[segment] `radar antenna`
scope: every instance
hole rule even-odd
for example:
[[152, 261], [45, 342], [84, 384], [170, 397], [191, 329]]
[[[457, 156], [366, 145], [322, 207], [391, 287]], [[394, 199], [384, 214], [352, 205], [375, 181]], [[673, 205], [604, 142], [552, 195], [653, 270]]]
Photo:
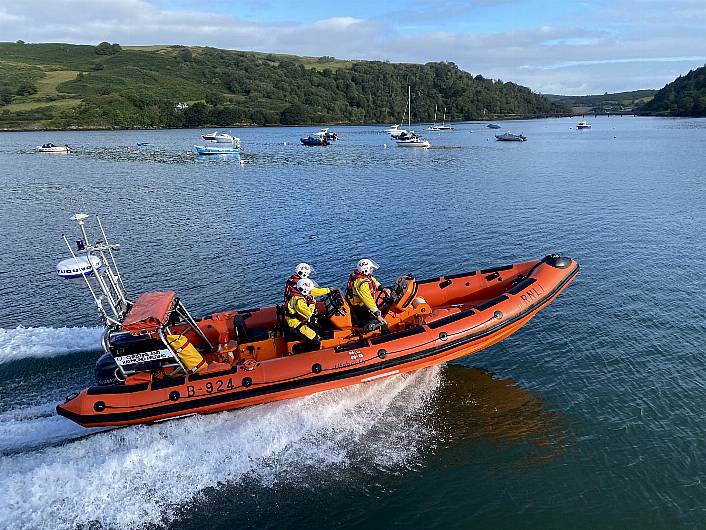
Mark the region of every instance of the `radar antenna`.
[[82, 277], [94, 300], [102, 317], [108, 324], [119, 325], [132, 304], [127, 298], [126, 291], [113, 251], [120, 250], [120, 244], [110, 244], [100, 218], [96, 215], [96, 219], [102, 238], [92, 242], [89, 238], [86, 226], [86, 220], [90, 217], [84, 213], [78, 213], [69, 218], [78, 224], [82, 238], [76, 241], [76, 251], [74, 251], [66, 236], [62, 235], [72, 257], [60, 263], [57, 267], [59, 274], [65, 277]]

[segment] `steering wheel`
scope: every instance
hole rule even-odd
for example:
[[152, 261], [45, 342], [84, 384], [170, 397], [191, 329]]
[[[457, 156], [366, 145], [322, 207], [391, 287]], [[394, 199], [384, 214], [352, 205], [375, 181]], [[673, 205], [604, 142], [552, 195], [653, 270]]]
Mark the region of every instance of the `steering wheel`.
[[333, 289], [323, 297], [325, 311], [322, 316], [326, 318], [330, 318], [337, 315], [345, 315], [345, 306], [340, 289]]

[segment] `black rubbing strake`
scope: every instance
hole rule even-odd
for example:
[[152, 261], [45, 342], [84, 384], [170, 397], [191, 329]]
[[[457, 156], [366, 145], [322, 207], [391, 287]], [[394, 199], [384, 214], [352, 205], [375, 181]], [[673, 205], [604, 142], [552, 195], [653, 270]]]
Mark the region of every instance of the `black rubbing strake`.
[[449, 275], [445, 276], [446, 279], [454, 279], [473, 276], [478, 272], [476, 271], [471, 271], [473, 272], [468, 272], [464, 273]]
[[139, 383], [141, 384], [128, 385], [98, 386], [89, 387], [87, 390], [88, 395], [117, 394], [122, 394], [138, 392], [148, 389], [148, 383]]
[[417, 326], [398, 332], [379, 336], [372, 338], [370, 342], [372, 345], [376, 345], [395, 340], [420, 333], [423, 333], [425, 330], [423, 326]]
[[359, 349], [367, 347], [369, 345], [367, 339], [362, 339], [357, 341], [343, 345], [335, 346], [334, 351], [338, 353], [355, 349]]
[[442, 318], [435, 321], [429, 323], [428, 325], [432, 330], [445, 325], [465, 318], [474, 314], [475, 313], [472, 309], [468, 309]]
[[508, 296], [504, 295], [501, 295], [484, 303], [477, 306], [476, 308], [479, 312], [480, 311], [487, 309], [496, 305], [506, 300], [508, 300]]
[[513, 268], [513, 265], [508, 265], [504, 266], [496, 267], [493, 268], [483, 269], [479, 272], [482, 274], [487, 274], [489, 273], [503, 271], [508, 270]]
[[234, 366], [233, 368], [216, 372], [212, 372], [201, 374], [194, 374], [189, 376], [189, 381], [196, 381], [209, 378], [226, 375], [232, 374], [237, 371], [237, 366]]
[[418, 285], [431, 283], [435, 283], [440, 281], [441, 279], [441, 277], [438, 277], [429, 279], [423, 280], [416, 281]]
[[528, 278], [523, 280], [513, 287], [507, 290], [507, 293], [512, 294], [518, 294], [531, 285], [536, 282], [536, 278]]
[[151, 387], [152, 390], [156, 390], [168, 388], [176, 386], [182, 386], [185, 382], [185, 377], [179, 377], [177, 378], [165, 378], [161, 379], [153, 380]]

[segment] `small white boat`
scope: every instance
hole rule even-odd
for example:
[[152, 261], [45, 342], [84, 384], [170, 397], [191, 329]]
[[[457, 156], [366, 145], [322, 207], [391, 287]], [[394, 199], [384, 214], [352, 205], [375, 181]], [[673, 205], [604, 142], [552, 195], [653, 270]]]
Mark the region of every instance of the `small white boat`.
[[331, 142], [332, 141], [337, 141], [338, 137], [337, 138], [337, 133], [333, 132], [329, 132], [329, 128], [325, 128], [318, 131], [320, 132], [315, 134], [323, 135], [327, 141]]
[[506, 141], [523, 142], [527, 140], [525, 136], [521, 134], [515, 134], [507, 132], [500, 135], [495, 135], [498, 141]]
[[63, 153], [71, 153], [71, 148], [67, 145], [61, 146], [57, 146], [51, 143], [48, 143], [41, 146], [37, 146], [36, 149], [39, 152]]
[[401, 136], [410, 133], [406, 130], [402, 129], [400, 129], [396, 124], [393, 131], [392, 128], [388, 129], [389, 132], [388, 133], [393, 139], [397, 139]]
[[426, 140], [412, 131], [411, 130], [411, 87], [408, 86], [408, 123], [409, 131], [403, 131], [396, 139], [396, 143], [398, 147], [409, 147], [428, 148], [431, 146], [430, 142]]
[[219, 143], [234, 143], [235, 138], [229, 134], [216, 131], [202, 136], [205, 141]]
[[591, 124], [586, 121], [580, 121], [576, 126], [577, 129], [591, 129]]
[[433, 131], [448, 131], [453, 130], [453, 128], [447, 125], [442, 124], [438, 125], [436, 124], [431, 126], [426, 130]]
[[408, 134], [408, 131], [398, 128], [401, 126], [397, 125], [394, 125], [384, 131], [388, 134], [394, 139], [397, 139], [400, 135], [404, 134]]
[[321, 131], [311, 134], [306, 137], [300, 138], [301, 144], [307, 146], [326, 146], [331, 144], [328, 137], [328, 129], [322, 129]]
[[426, 140], [412, 131], [400, 136], [397, 140], [396, 144], [400, 147], [414, 147], [427, 148], [431, 146], [430, 142]]
[[398, 147], [409, 147], [424, 148], [428, 148], [431, 146], [430, 142], [420, 137], [415, 137], [408, 139], [402, 140], [398, 140], [396, 143]]

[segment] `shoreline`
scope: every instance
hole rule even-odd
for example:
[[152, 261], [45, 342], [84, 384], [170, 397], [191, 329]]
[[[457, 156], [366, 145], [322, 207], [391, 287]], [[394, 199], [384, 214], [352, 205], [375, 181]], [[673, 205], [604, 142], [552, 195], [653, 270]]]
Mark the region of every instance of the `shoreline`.
[[[0, 128], [0, 132], [68, 132], [75, 131], [79, 132], [100, 131], [149, 131], [174, 130], [234, 129], [265, 128], [283, 127], [287, 128], [310, 127], [377, 127], [390, 126], [390, 123], [316, 123], [290, 124], [273, 124], [261, 125], [255, 124], [205, 125], [198, 127], [138, 127], [126, 128], [102, 126], [95, 126], [55, 128], [49, 127], [7, 128]], [[591, 114], [570, 114], [554, 116], [530, 117], [514, 117], [494, 118], [448, 122], [449, 124], [480, 123], [515, 121], [525, 121], [545, 119], [555, 119], [589, 117], [597, 118], [604, 117], [653, 117], [676, 118], [699, 118], [697, 117], [634, 113]], [[419, 125], [430, 125], [432, 122], [416, 124]]]

